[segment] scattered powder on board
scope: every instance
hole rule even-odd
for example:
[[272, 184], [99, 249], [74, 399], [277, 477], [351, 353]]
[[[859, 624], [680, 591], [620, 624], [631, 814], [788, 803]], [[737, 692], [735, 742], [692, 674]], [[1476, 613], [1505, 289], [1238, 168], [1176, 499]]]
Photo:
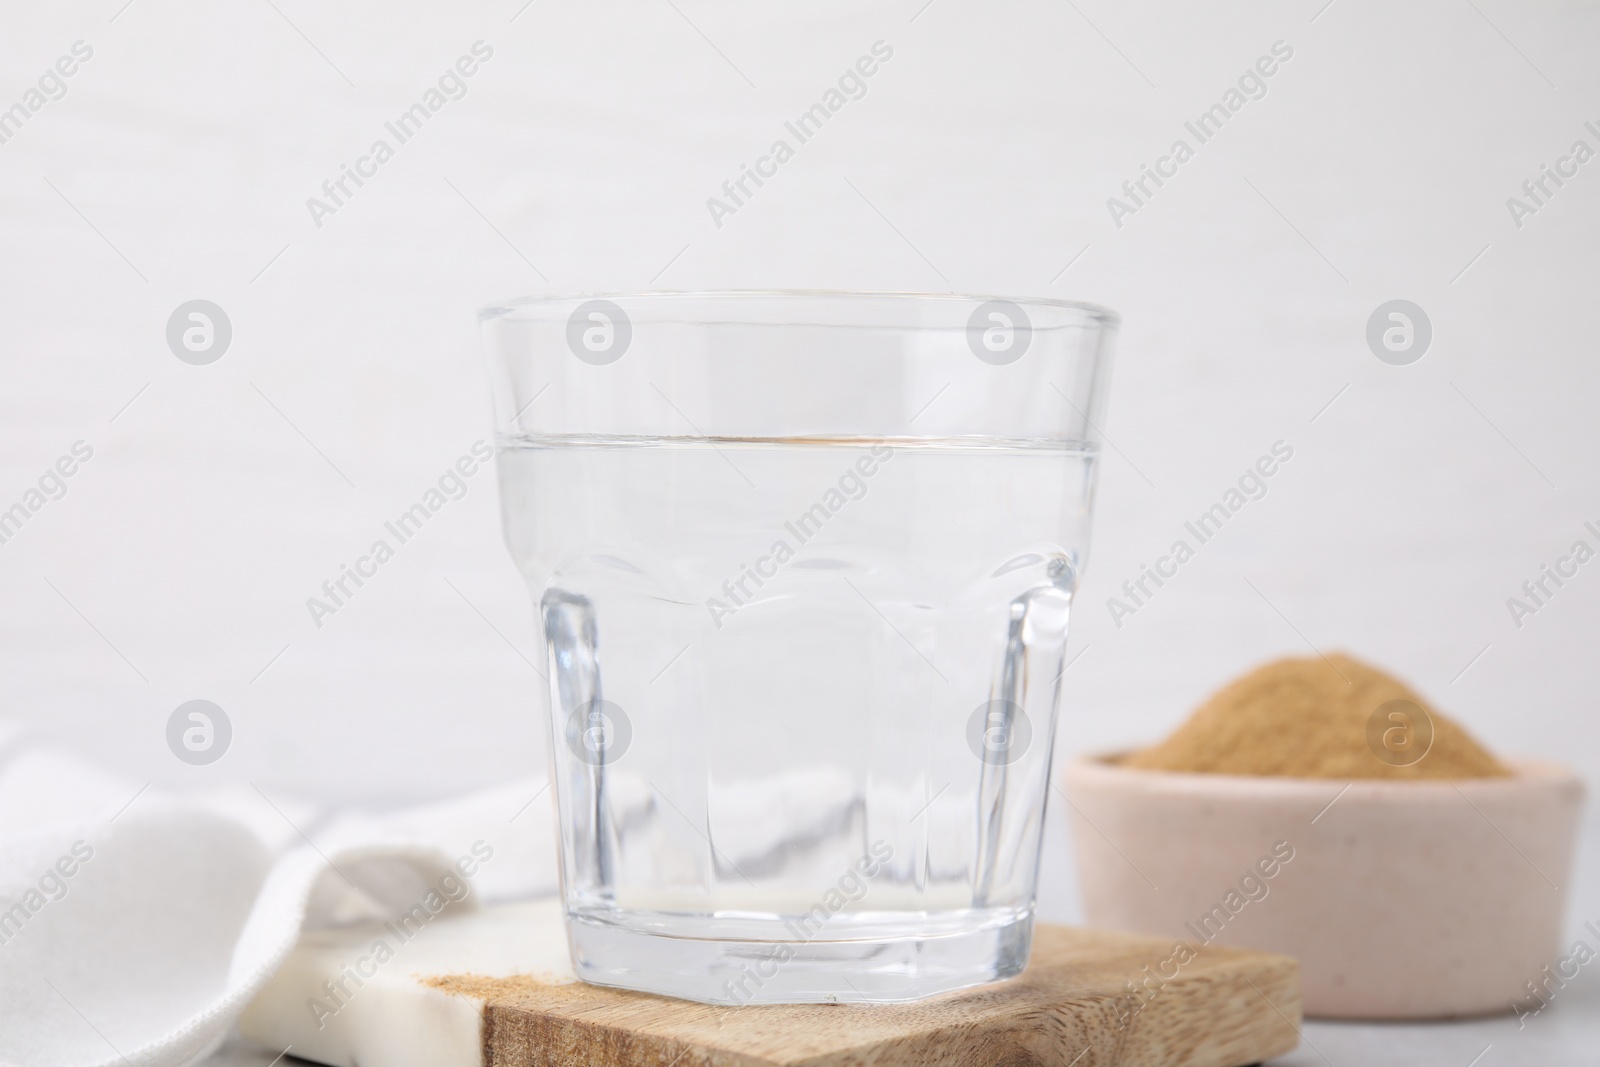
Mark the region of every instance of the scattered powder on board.
[[[1263, 665], [1219, 690], [1165, 741], [1126, 757], [1126, 766], [1157, 770], [1264, 776], [1339, 778], [1453, 779], [1503, 776], [1510, 773], [1458, 725], [1434, 710], [1400, 680], [1345, 655], [1335, 654], [1327, 658], [1286, 658]], [[1424, 757], [1407, 767], [1380, 760], [1369, 743], [1369, 722], [1376, 711], [1391, 701], [1409, 701], [1431, 720], [1434, 738]]]

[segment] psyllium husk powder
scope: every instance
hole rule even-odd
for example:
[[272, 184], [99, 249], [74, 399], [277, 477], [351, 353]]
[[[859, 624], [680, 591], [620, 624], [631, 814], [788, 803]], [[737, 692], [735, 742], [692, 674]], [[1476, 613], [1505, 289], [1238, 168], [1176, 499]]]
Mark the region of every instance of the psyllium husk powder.
[[1505, 776], [1510, 772], [1459, 726], [1427, 705], [1420, 696], [1395, 677], [1346, 655], [1334, 654], [1327, 657], [1279, 659], [1255, 669], [1219, 690], [1165, 741], [1124, 758], [1124, 766], [1165, 771], [1312, 778], [1460, 779]]

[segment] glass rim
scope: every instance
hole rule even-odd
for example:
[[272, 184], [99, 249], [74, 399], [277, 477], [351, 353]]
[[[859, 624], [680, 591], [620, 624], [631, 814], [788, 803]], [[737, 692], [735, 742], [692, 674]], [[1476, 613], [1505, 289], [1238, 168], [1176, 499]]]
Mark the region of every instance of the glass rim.
[[[674, 290], [657, 289], [581, 292], [528, 296], [500, 301], [481, 307], [476, 314], [481, 326], [522, 312], [587, 300], [644, 301], [690, 306], [694, 303], [721, 300], [794, 300], [822, 306], [829, 302], [865, 303], [873, 301], [892, 301], [908, 304], [965, 304], [1006, 301], [1023, 308], [1044, 308], [1080, 312], [1098, 324], [1115, 329], [1121, 325], [1121, 315], [1108, 307], [1090, 302], [1046, 297], [1023, 297], [961, 292], [923, 292], [898, 290], [762, 289], [710, 289]], [[802, 320], [794, 325], [827, 325], [823, 322]], [[929, 329], [933, 327], [907, 325], [907, 329]]]

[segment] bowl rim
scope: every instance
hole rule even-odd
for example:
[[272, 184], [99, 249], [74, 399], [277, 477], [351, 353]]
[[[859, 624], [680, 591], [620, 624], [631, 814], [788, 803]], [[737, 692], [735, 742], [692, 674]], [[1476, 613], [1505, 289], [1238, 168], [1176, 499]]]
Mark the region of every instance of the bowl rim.
[[1365, 797], [1389, 799], [1401, 794], [1419, 799], [1467, 792], [1493, 794], [1540, 789], [1585, 789], [1582, 777], [1569, 765], [1539, 757], [1496, 757], [1513, 772], [1509, 776], [1447, 779], [1361, 778], [1267, 776], [1160, 770], [1122, 766], [1111, 762], [1132, 753], [1132, 748], [1113, 751], [1082, 753], [1068, 759], [1063, 769], [1064, 780], [1091, 780], [1102, 783], [1115, 783], [1132, 792], [1222, 796], [1246, 795], [1276, 798], [1327, 798], [1336, 791], [1348, 799]]

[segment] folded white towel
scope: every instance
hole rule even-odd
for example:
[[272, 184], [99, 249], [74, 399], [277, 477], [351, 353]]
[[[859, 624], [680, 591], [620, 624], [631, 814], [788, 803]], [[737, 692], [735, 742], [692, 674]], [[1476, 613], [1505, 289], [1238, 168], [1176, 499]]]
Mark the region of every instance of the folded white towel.
[[21, 731], [0, 722], [0, 1067], [174, 1067], [201, 1059], [221, 1043], [235, 1019], [306, 931], [442, 908], [472, 908], [486, 900], [520, 898], [554, 891], [555, 859], [549, 801], [541, 780], [516, 781], [444, 803], [392, 812], [330, 812], [249, 786], [179, 798], [119, 777], [30, 741]]

